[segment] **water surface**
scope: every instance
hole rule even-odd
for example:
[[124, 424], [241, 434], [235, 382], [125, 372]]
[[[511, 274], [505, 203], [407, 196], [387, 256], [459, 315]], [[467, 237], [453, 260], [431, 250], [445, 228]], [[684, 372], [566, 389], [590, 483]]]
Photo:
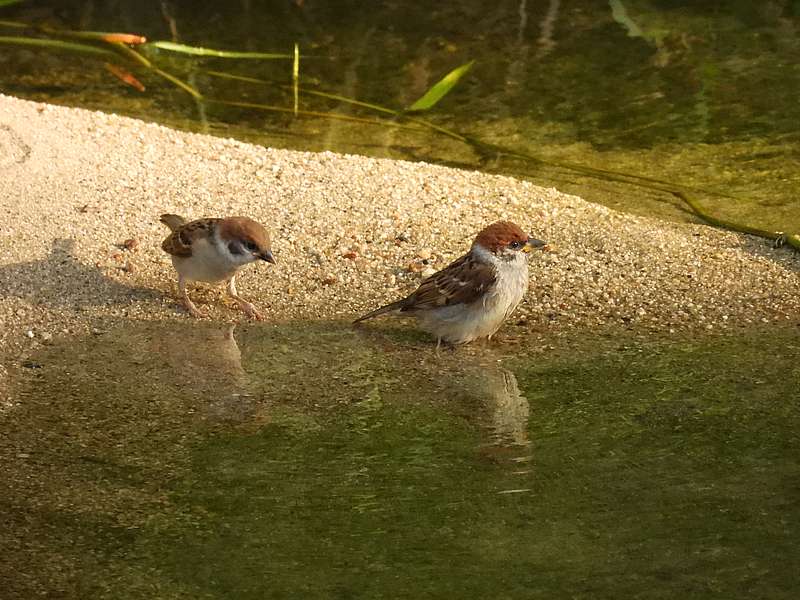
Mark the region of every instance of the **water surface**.
[[398, 325], [385, 325], [358, 331], [339, 323], [269, 325], [234, 328], [200, 323], [128, 324], [80, 340], [62, 339], [23, 362], [16, 383], [20, 405], [2, 415], [3, 501], [6, 524], [0, 534], [5, 597], [180, 598], [576, 597], [581, 598], [796, 598], [799, 553], [800, 411], [795, 400], [800, 350], [795, 331], [746, 332], [700, 340], [644, 340], [625, 335], [558, 337], [520, 336], [510, 327], [503, 344], [436, 353], [428, 340]]

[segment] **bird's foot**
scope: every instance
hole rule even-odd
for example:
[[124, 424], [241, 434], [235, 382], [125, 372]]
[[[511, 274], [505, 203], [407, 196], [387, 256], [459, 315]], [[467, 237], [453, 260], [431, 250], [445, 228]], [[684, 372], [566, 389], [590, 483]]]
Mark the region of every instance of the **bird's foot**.
[[190, 315], [195, 318], [202, 318], [206, 317], [206, 313], [197, 308], [193, 302], [189, 301], [185, 303], [185, 306]]
[[237, 299], [237, 302], [240, 309], [250, 318], [258, 321], [263, 320], [263, 316], [255, 307], [252, 303], [243, 300]]

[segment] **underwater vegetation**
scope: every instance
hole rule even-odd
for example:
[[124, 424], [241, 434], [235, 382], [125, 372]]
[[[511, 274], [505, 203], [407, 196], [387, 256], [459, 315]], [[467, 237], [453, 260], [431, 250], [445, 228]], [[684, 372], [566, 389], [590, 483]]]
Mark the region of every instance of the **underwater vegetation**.
[[[505, 142], [499, 143], [469, 132], [464, 121], [444, 126], [436, 117], [427, 117], [472, 73], [482, 57], [454, 65], [423, 90], [409, 90], [406, 106], [394, 107], [327, 90], [318, 77], [307, 74], [304, 65], [327, 60], [317, 49], [302, 52], [299, 41], [283, 51], [269, 52], [244, 51], [180, 43], [175, 19], [163, 5], [164, 17], [172, 34], [172, 40], [150, 40], [138, 33], [83, 31], [31, 20], [0, 20], [0, 27], [15, 35], [0, 35], [0, 43], [44, 51], [77, 54], [86, 58], [85, 68], [101, 70], [139, 94], [148, 95], [148, 88], [160, 78], [181, 93], [195, 107], [200, 120], [205, 120], [208, 112], [226, 109], [248, 114], [273, 113], [291, 119], [321, 119], [416, 134], [437, 136], [468, 148], [477, 158], [478, 168], [488, 168], [506, 159], [526, 168], [547, 168], [579, 178], [619, 184], [674, 199], [688, 211], [711, 225], [762, 237], [778, 245], [786, 244], [800, 250], [800, 238], [796, 233], [751, 225], [738, 219], [725, 218], [706, 208], [703, 198], [722, 199], [737, 205], [748, 203], [748, 198], [717, 186], [690, 185], [626, 169], [600, 167], [537, 152]], [[645, 3], [614, 1], [608, 7], [610, 18], [632, 38], [637, 38], [655, 49], [654, 62], [660, 66], [675, 62], [683, 46], [693, 44], [674, 22], [668, 21]], [[701, 72], [702, 82], [695, 97], [698, 122], [708, 129], [709, 109], [707, 95], [712, 86], [720, 87], [719, 70], [709, 63]], [[253, 76], [246, 66], [266, 61], [286, 66], [270, 70], [273, 76]], [[556, 1], [542, 23], [542, 35], [547, 34], [547, 18], [557, 19], [560, 5]], [[552, 51], [555, 39], [540, 38], [542, 56]], [[14, 0], [2, 0], [0, 7], [20, 4]]]

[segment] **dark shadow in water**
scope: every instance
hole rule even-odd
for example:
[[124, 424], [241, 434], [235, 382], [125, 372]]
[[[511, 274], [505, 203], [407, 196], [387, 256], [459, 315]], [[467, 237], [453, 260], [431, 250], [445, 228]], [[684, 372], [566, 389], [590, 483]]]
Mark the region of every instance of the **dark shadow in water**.
[[71, 239], [56, 239], [49, 254], [44, 259], [0, 266], [0, 289], [5, 296], [22, 298], [31, 303], [59, 307], [82, 308], [109, 305], [127, 305], [136, 301], [151, 300], [159, 300], [165, 297], [164, 293], [158, 290], [127, 285], [108, 278], [98, 267], [82, 263], [74, 254], [75, 241]]
[[444, 352], [357, 333], [341, 322], [234, 327], [192, 322], [128, 325], [88, 338], [59, 340], [34, 354], [14, 385], [19, 404], [0, 417], [1, 509], [6, 516], [0, 535], [0, 571], [5, 597], [122, 598], [419, 597], [793, 597], [798, 562], [800, 467], [800, 411], [792, 400], [800, 374], [800, 345], [792, 331], [680, 342], [580, 337], [556, 342], [547, 355], [521, 344]]

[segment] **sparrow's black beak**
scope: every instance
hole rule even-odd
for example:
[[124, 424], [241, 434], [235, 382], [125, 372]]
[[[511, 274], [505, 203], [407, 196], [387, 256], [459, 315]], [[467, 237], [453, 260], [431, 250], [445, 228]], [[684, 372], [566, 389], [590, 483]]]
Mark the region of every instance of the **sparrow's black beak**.
[[264, 251], [258, 254], [258, 258], [267, 262], [274, 264], [276, 264], [276, 261], [271, 251], [269, 250], [264, 250]]
[[534, 249], [538, 248], [542, 248], [547, 245], [546, 242], [536, 239], [529, 237], [524, 247], [523, 246], [523, 251], [527, 253]]

